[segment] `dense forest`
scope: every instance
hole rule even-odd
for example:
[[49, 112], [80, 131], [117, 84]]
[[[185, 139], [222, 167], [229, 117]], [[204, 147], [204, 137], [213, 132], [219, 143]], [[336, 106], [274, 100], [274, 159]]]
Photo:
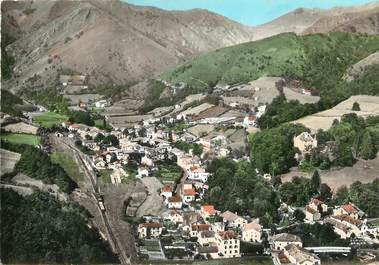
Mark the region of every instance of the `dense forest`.
[[296, 150], [293, 146], [293, 137], [307, 130], [303, 125], [284, 124], [274, 128], [266, 130], [250, 135], [249, 141], [251, 150], [250, 157], [253, 166], [258, 169], [262, 173], [269, 173], [273, 175], [283, 173], [288, 171], [290, 167], [295, 166], [297, 163], [294, 157], [295, 157]]
[[70, 192], [78, 186], [76, 184], [59, 165], [52, 163], [50, 156], [41, 150], [35, 147], [27, 145], [20, 145], [2, 141], [1, 143], [1, 147], [21, 154], [20, 162], [17, 162], [15, 170], [18, 172], [21, 172], [33, 178], [41, 180], [45, 183], [50, 184], [55, 184], [59, 187], [61, 191], [66, 192]]
[[17, 264], [24, 263], [47, 264], [60, 264], [77, 263], [91, 264], [118, 263], [118, 259], [111, 251], [109, 247], [101, 238], [97, 230], [87, 226], [89, 213], [81, 207], [75, 204], [60, 202], [45, 193], [37, 192], [24, 197], [9, 189], [0, 189], [1, 205], [1, 262]]
[[280, 204], [278, 195], [273, 189], [271, 185], [263, 181], [261, 177], [257, 176], [251, 163], [247, 161], [236, 162], [226, 158], [213, 160], [208, 167], [208, 171], [213, 174], [209, 179], [209, 191], [206, 196], [206, 201], [214, 205], [219, 210], [223, 211], [228, 210], [233, 212], [237, 212], [242, 215], [248, 215], [260, 218], [260, 222], [265, 225], [268, 225], [278, 221], [279, 218], [277, 210]]

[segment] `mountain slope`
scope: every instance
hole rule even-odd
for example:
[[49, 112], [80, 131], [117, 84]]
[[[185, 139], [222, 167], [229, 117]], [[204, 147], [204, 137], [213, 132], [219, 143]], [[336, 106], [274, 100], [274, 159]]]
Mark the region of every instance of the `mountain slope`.
[[337, 86], [348, 67], [371, 54], [379, 50], [379, 36], [361, 36], [342, 33], [332, 33], [325, 35], [319, 34], [315, 35], [297, 36], [291, 33], [287, 33], [254, 42], [246, 43], [214, 51], [197, 58], [163, 74], [162, 78], [172, 83], [184, 82], [188, 85], [189, 91], [203, 91], [217, 84], [221, 85], [243, 83], [256, 79], [262, 76], [282, 76], [302, 80], [307, 87], [314, 88], [321, 91], [321, 101], [328, 105], [338, 102], [339, 95], [335, 93]]
[[[172, 67], [200, 53], [250, 40], [251, 28], [241, 25], [226, 18], [203, 10], [193, 10], [186, 12], [169, 12], [154, 8], [135, 7], [115, 0], [107, 1], [98, 1], [37, 1], [17, 7], [11, 6], [6, 14], [8, 23], [4, 22], [4, 25], [13, 25], [24, 35], [7, 49], [16, 56], [15, 74], [19, 77], [19, 87], [25, 81], [37, 74], [33, 86], [46, 83], [52, 83], [56, 77], [57, 69], [69, 68], [90, 76], [90, 82], [94, 84], [123, 84], [137, 81]], [[11, 18], [13, 22], [9, 24]]]
[[156, 8], [135, 6], [115, 0], [104, 1], [98, 0], [68, 1], [63, 0], [51, 1], [46, 0], [24, 2], [2, 1], [2, 32], [19, 39], [7, 47], [8, 53], [14, 55], [15, 61], [13, 78], [1, 85], [12, 90], [55, 86], [58, 74], [72, 70], [89, 76], [89, 82], [93, 85], [109, 86], [113, 84], [122, 85], [133, 83], [152, 77], [193, 58], [201, 54], [220, 48], [259, 39], [286, 32], [293, 32], [300, 34], [335, 31], [357, 32], [375, 34], [378, 30], [378, 3], [358, 7], [336, 8], [330, 10], [310, 9], [299, 9], [289, 13], [269, 23], [256, 27], [247, 27], [216, 14], [200, 9], [185, 11], [167, 11]]

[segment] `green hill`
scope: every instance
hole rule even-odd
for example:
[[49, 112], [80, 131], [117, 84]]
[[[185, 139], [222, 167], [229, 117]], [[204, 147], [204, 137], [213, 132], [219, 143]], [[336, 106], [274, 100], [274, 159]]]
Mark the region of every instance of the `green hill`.
[[165, 73], [160, 77], [173, 83], [184, 82], [190, 87], [189, 92], [197, 92], [202, 91], [217, 84], [234, 84], [254, 80], [262, 76], [284, 76], [302, 80], [306, 86], [316, 88], [321, 91], [321, 104], [328, 106], [333, 105], [342, 100], [332, 93], [342, 82], [341, 77], [349, 66], [366, 57], [379, 49], [379, 36], [350, 35], [343, 33], [319, 34], [302, 36], [290, 33], [279, 35], [259, 41], [246, 43], [214, 51], [198, 57], [193, 60]]

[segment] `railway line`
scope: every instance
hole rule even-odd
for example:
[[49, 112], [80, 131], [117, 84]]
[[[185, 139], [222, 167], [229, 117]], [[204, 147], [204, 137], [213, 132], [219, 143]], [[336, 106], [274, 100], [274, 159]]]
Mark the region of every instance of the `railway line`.
[[63, 144], [74, 151], [74, 152], [78, 157], [80, 162], [81, 162], [86, 174], [90, 179], [93, 192], [92, 191], [92, 196], [96, 199], [98, 208], [100, 212], [103, 222], [107, 231], [109, 242], [113, 250], [118, 256], [122, 264], [131, 264], [129, 256], [124, 252], [119, 243], [114, 233], [110, 224], [108, 215], [107, 215], [100, 187], [97, 182], [97, 178], [96, 174], [93, 169], [86, 157], [84, 157], [78, 149], [70, 144], [62, 141]]

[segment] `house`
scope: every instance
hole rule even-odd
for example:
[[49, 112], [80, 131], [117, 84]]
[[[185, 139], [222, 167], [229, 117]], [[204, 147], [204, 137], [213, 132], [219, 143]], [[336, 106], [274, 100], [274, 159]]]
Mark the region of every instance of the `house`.
[[287, 245], [292, 244], [297, 245], [300, 247], [302, 247], [302, 242], [300, 238], [300, 237], [297, 236], [292, 234], [284, 233], [280, 233], [282, 234], [277, 234], [272, 237], [271, 241], [272, 241], [271, 245], [273, 250], [283, 250]]
[[182, 200], [181, 196], [177, 195], [176, 195], [174, 196], [173, 196], [169, 198], [168, 199], [168, 208], [171, 209], [181, 209], [182, 207]]
[[243, 225], [247, 224], [247, 220], [241, 217], [236, 214], [229, 211], [227, 211], [221, 214], [221, 215], [225, 224], [226, 222], [229, 226], [234, 227], [243, 227]]
[[218, 249], [218, 253], [221, 258], [229, 258], [240, 257], [240, 241], [237, 236], [237, 235], [234, 231], [230, 230], [226, 231], [219, 231], [216, 235], [216, 241]]
[[213, 205], [203, 205], [202, 207], [201, 205], [200, 213], [201, 215], [204, 220], [210, 217], [215, 215], [216, 213], [216, 211]]
[[247, 127], [250, 126], [256, 127], [257, 125], [257, 117], [255, 115], [251, 114], [250, 114], [246, 116], [243, 121], [243, 126]]
[[172, 194], [173, 190], [171, 185], [165, 184], [167, 185], [164, 185], [161, 189], [160, 195], [166, 198], [166, 199], [172, 197]]
[[207, 182], [208, 178], [210, 174], [206, 172], [207, 171], [203, 168], [199, 166], [193, 166], [188, 170], [187, 171], [188, 175], [188, 179], [196, 181]]
[[294, 147], [298, 149], [302, 154], [305, 153], [306, 153], [317, 147], [317, 139], [310, 134], [309, 132], [304, 132], [297, 136], [294, 136], [293, 141], [293, 143]]
[[143, 156], [141, 160], [141, 164], [145, 165], [149, 167], [153, 166], [153, 162], [152, 159], [148, 158], [145, 154], [145, 156]]
[[248, 242], [262, 242], [262, 238], [261, 240], [262, 234], [262, 227], [258, 222], [254, 221], [247, 224], [245, 224], [242, 228], [242, 240]]
[[212, 244], [216, 244], [215, 232], [213, 231], [205, 230], [207, 231], [202, 231], [199, 233], [198, 234], [198, 238], [197, 242], [202, 246], [206, 246]]
[[183, 192], [183, 202], [186, 203], [193, 203], [191, 202], [195, 201], [195, 197], [197, 193], [196, 192], [193, 188], [189, 189], [184, 189]]
[[139, 238], [154, 237], [158, 237], [162, 234], [163, 230], [163, 226], [161, 223], [153, 222], [147, 222], [149, 223], [145, 223], [139, 224], [138, 229]]
[[190, 227], [190, 236], [193, 237], [198, 237], [201, 232], [206, 231], [211, 231], [211, 226], [208, 224], [192, 224]]
[[283, 253], [287, 258], [290, 262], [290, 264], [299, 265], [320, 265], [321, 263], [320, 258], [316, 255], [310, 252], [295, 244], [289, 244], [284, 248]]
[[106, 108], [104, 107], [108, 106], [108, 104], [107, 100], [103, 99], [105, 100], [100, 100], [94, 103], [95, 107], [98, 108]]
[[340, 235], [341, 238], [348, 238], [353, 234], [356, 236], [360, 236], [367, 228], [366, 221], [362, 221], [351, 216], [346, 214], [342, 214], [340, 215], [336, 215], [332, 216], [326, 220], [326, 222], [332, 224], [334, 227], [335, 232]]
[[174, 209], [173, 209], [166, 212], [162, 215], [164, 219], [164, 220], [172, 222], [176, 224], [181, 223], [183, 223], [183, 216], [180, 210]]
[[342, 205], [333, 210], [333, 215], [337, 216], [340, 215], [348, 215], [353, 218], [355, 219], [359, 219], [363, 217], [365, 213], [353, 204], [351, 203], [348, 204]]
[[306, 207], [305, 212], [305, 219], [310, 222], [314, 222], [320, 220], [321, 218], [322, 213], [323, 213], [327, 212], [328, 208], [326, 204], [319, 200], [315, 198], [312, 198], [310, 202]]

